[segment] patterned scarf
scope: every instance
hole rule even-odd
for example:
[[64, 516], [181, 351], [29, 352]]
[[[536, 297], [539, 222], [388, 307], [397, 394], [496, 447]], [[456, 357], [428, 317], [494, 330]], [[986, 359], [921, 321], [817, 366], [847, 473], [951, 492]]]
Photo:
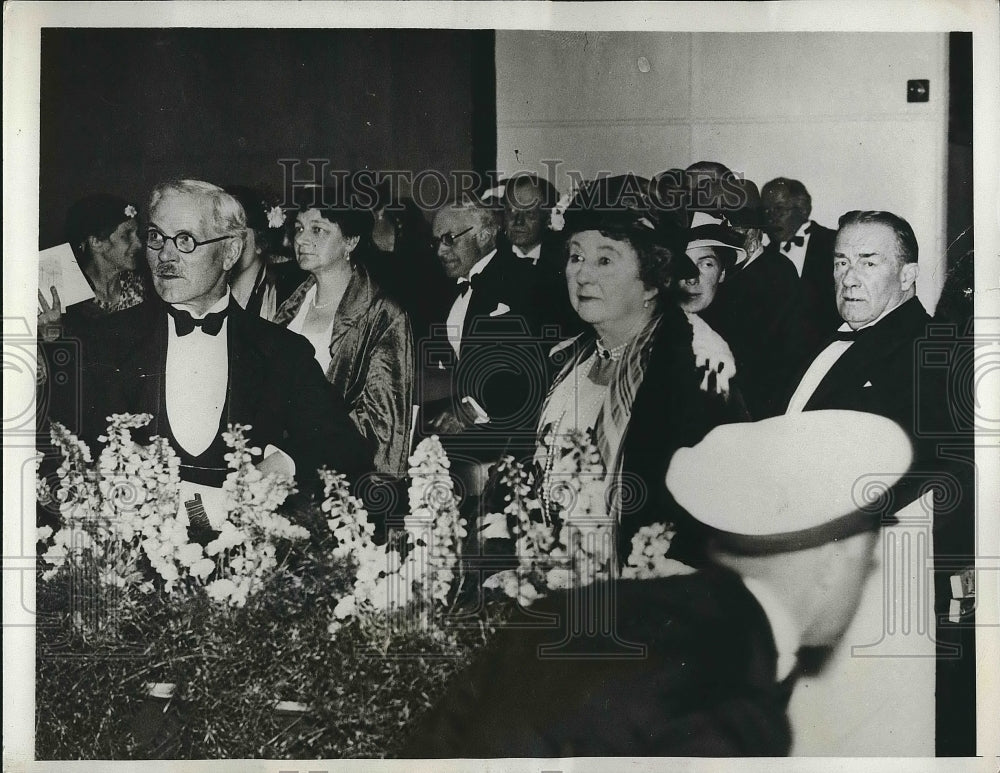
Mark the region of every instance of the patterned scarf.
[[661, 315], [655, 315], [625, 349], [612, 377], [607, 396], [597, 418], [595, 429], [595, 442], [608, 471], [617, 473], [621, 465], [621, 445], [631, 417], [633, 403], [643, 379], [650, 355], [650, 346], [662, 320]]

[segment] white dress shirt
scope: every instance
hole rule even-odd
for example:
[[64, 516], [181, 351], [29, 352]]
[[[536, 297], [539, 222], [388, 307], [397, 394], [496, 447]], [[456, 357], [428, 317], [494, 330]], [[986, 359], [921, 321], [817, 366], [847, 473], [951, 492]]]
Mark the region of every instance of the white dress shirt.
[[796, 269], [798, 276], [801, 278], [810, 237], [810, 235], [807, 231], [813, 221], [806, 220], [799, 228], [794, 236], [803, 238], [803, 244], [800, 246], [793, 244], [789, 241], [784, 241], [779, 244], [779, 249], [781, 253], [790, 260]]
[[[167, 317], [168, 332], [165, 383], [166, 413], [173, 435], [182, 448], [195, 457], [207, 450], [217, 435], [227, 394], [229, 371], [228, 344], [228, 314], [219, 333], [212, 337], [196, 326], [187, 336], [177, 336], [173, 318]], [[196, 319], [204, 318], [207, 314], [222, 311], [228, 307], [230, 296], [229, 291], [204, 314], [192, 316]]]
[[[854, 341], [850, 340], [835, 340], [828, 345], [814, 360], [805, 373], [790, 400], [785, 414], [802, 411], [819, 385], [841, 356], [853, 345]], [[874, 326], [904, 302], [900, 303], [883, 312], [878, 318], [863, 326], [859, 330]], [[838, 328], [838, 332], [848, 332], [853, 329], [846, 322]]]
[[514, 255], [519, 258], [524, 259], [531, 260], [533, 265], [537, 265], [541, 255], [541, 243], [534, 246], [531, 250], [524, 251], [516, 245], [511, 244]]
[[330, 322], [326, 329], [315, 335], [311, 336], [302, 332], [309, 310], [313, 307], [317, 293], [317, 285], [314, 284], [307, 292], [297, 314], [288, 324], [288, 329], [306, 338], [313, 347], [315, 358], [325, 373], [332, 360], [332, 356], [330, 352], [330, 339], [335, 319]]
[[[457, 357], [460, 349], [465, 319], [473, 291], [471, 286], [464, 294], [460, 294], [455, 300], [448, 315], [446, 322], [447, 337]], [[461, 283], [464, 278], [469, 280], [483, 271], [490, 261], [496, 254], [496, 248], [474, 264], [470, 270], [467, 277], [457, 279], [455, 283]]]
[[[209, 448], [219, 431], [228, 390], [229, 367], [228, 346], [228, 314], [217, 336], [207, 335], [197, 325], [187, 336], [178, 336], [173, 318], [168, 315], [166, 321], [168, 331], [165, 382], [165, 398], [167, 417], [176, 442], [191, 455], [198, 456]], [[187, 500], [200, 493], [210, 522], [216, 529], [226, 516], [225, 498], [220, 489], [182, 480], [178, 505], [179, 513]], [[290, 475], [295, 476], [295, 462], [289, 455], [270, 443], [264, 450], [263, 459], [274, 453], [280, 454], [286, 461]], [[191, 316], [198, 319], [227, 308], [230, 301], [229, 291], [204, 314]]]

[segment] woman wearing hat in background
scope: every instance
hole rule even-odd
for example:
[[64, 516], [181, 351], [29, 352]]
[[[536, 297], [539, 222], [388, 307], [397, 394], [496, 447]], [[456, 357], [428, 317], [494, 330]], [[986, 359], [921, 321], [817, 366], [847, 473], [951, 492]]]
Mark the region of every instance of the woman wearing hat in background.
[[229, 282], [233, 297], [242, 308], [266, 320], [273, 320], [277, 309], [308, 276], [294, 261], [277, 263], [272, 260], [274, 250], [280, 243], [286, 217], [280, 206], [269, 204], [262, 193], [250, 187], [233, 185], [227, 186], [226, 191], [236, 198], [244, 208], [247, 220], [247, 230], [241, 255], [231, 272]]
[[124, 199], [108, 194], [96, 194], [79, 200], [72, 205], [67, 214], [65, 234], [80, 268], [94, 292], [94, 297], [63, 309], [56, 289], [51, 287], [51, 304], [39, 288], [39, 331], [47, 341], [58, 336], [61, 325], [75, 328], [78, 324], [138, 305], [145, 298], [147, 282], [140, 266], [146, 262], [137, 260], [141, 247], [138, 236], [137, 209]]
[[644, 525], [673, 520], [677, 529], [670, 556], [689, 563], [701, 562], [699, 540], [686, 515], [671, 500], [663, 482], [668, 463], [675, 449], [697, 443], [713, 426], [745, 418], [732, 382], [735, 366], [726, 343], [699, 318], [678, 308], [677, 282], [695, 278], [696, 268], [684, 255], [684, 234], [662, 218], [648, 195], [648, 182], [632, 175], [597, 180], [576, 194], [564, 214], [568, 261], [566, 275], [570, 301], [588, 331], [554, 348], [549, 357], [563, 363], [541, 411], [536, 462], [542, 467], [543, 492], [558, 481], [548, 481], [554, 459], [543, 439], [577, 430], [590, 431], [608, 476], [601, 483], [609, 514], [616, 520], [618, 565], [630, 554], [632, 536]]
[[381, 290], [366, 271], [362, 254], [369, 250], [373, 222], [370, 212], [353, 204], [348, 192], [309, 188], [301, 190], [302, 199], [294, 224], [293, 246], [299, 267], [311, 274], [278, 309], [273, 321], [309, 339], [329, 381], [350, 406], [350, 417], [372, 447], [377, 471], [401, 477], [407, 470], [414, 386], [414, 351], [409, 319], [401, 307]]

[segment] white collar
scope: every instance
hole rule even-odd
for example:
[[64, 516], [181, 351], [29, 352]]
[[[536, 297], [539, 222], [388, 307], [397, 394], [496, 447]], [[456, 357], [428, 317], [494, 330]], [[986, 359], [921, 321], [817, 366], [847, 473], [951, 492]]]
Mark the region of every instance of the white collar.
[[516, 245], [511, 245], [514, 253], [518, 258], [536, 260], [540, 258], [541, 246], [540, 242], [526, 252]]
[[[228, 307], [231, 297], [231, 293], [227, 285], [226, 291], [222, 297], [206, 311], [201, 314], [190, 313], [193, 319], [202, 319], [209, 314], [221, 311]], [[183, 309], [175, 304], [170, 304], [171, 306], [179, 310], [188, 311]]]
[[776, 593], [762, 580], [749, 577], [741, 577], [744, 585], [760, 604], [769, 622], [778, 654], [776, 668], [776, 681], [781, 682], [790, 674], [795, 665], [800, 644], [800, 633], [791, 615]]
[[752, 256], [748, 256], [746, 260], [742, 263], [737, 263], [734, 268], [741, 269], [745, 268], [753, 262], [759, 256], [764, 253], [764, 249], [768, 244], [762, 240], [760, 247]]
[[[773, 243], [775, 243], [780, 247], [784, 244], [789, 242], [796, 237], [800, 235], [804, 239], [808, 239], [809, 235], [805, 230], [811, 226], [812, 221], [807, 219], [799, 228], [795, 234], [791, 238], [786, 240], [785, 239], [775, 241], [765, 232], [762, 238], [762, 248], [768, 246]], [[747, 260], [744, 264], [749, 263]]]
[[[907, 298], [882, 312], [876, 319], [862, 326], [859, 330], [865, 329], [873, 326], [877, 324], [889, 314], [896, 309], [905, 303], [910, 298]], [[849, 332], [853, 330], [847, 322], [845, 322], [838, 328], [838, 332]]]
[[467, 276], [460, 277], [456, 279], [456, 284], [469, 280], [474, 276], [482, 272], [493, 257], [497, 252], [496, 247], [474, 264], [469, 271]]

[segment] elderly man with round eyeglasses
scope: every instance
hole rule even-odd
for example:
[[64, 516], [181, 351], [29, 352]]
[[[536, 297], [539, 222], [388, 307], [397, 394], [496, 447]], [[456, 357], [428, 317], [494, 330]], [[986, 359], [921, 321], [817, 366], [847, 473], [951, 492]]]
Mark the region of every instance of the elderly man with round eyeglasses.
[[240, 256], [247, 228], [245, 212], [239, 202], [220, 187], [194, 179], [160, 183], [151, 193], [144, 248], [156, 294], [138, 306], [102, 320], [83, 346], [81, 436], [92, 442], [105, 428], [106, 417], [114, 413], [150, 413], [153, 418], [143, 432], [166, 437], [181, 459], [181, 479], [190, 490], [208, 493], [221, 487], [227, 473], [223, 433], [232, 422], [250, 426], [251, 445], [264, 449], [259, 468], [266, 473], [295, 477], [301, 485], [316, 480], [316, 469], [324, 464], [348, 475], [364, 473], [372, 467], [371, 452], [349, 419], [346, 406], [332, 392], [306, 341], [245, 311], [234, 301], [228, 283], [229, 273]]

